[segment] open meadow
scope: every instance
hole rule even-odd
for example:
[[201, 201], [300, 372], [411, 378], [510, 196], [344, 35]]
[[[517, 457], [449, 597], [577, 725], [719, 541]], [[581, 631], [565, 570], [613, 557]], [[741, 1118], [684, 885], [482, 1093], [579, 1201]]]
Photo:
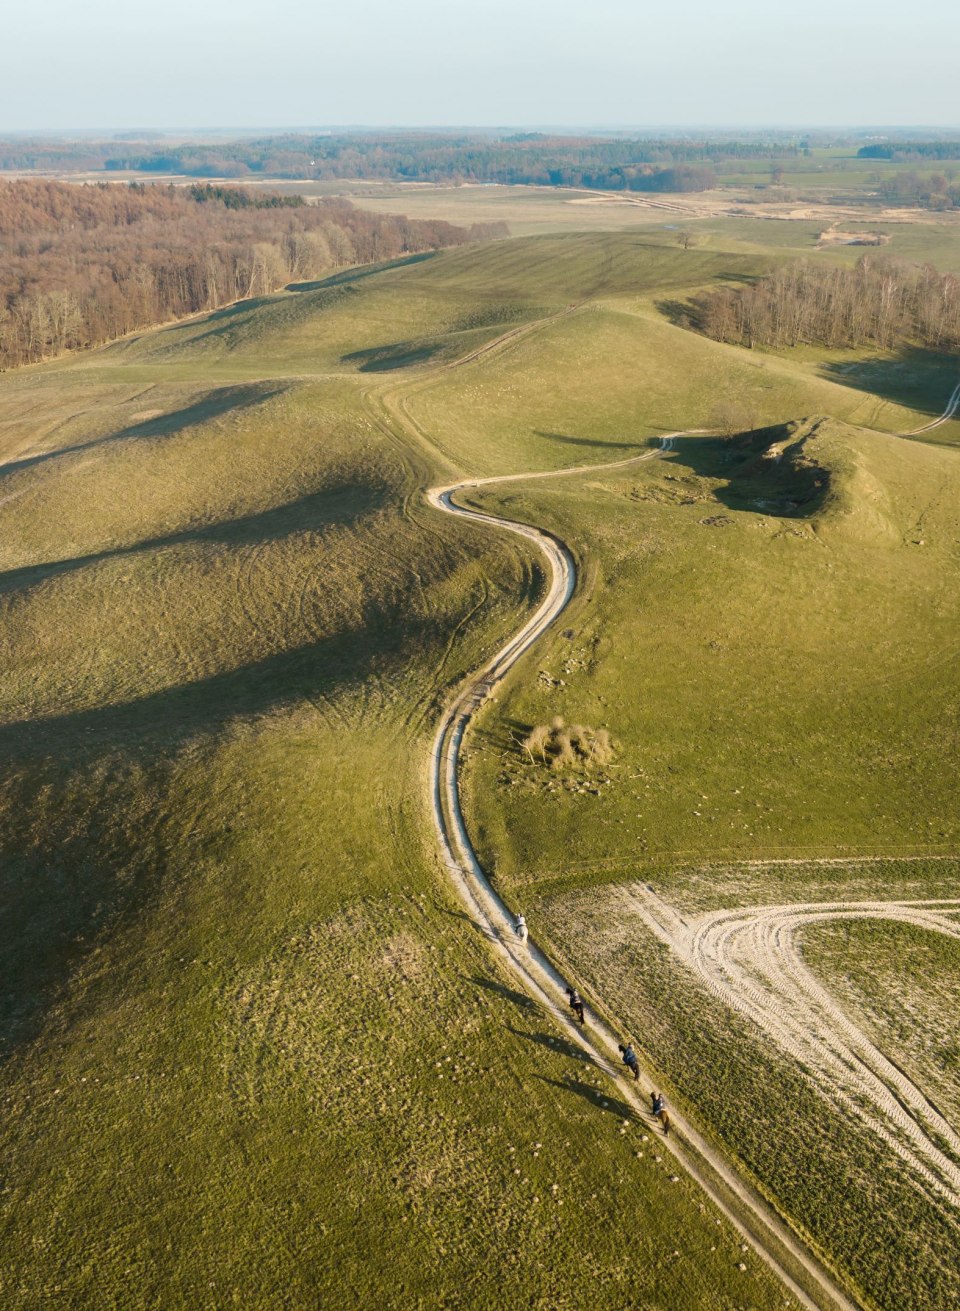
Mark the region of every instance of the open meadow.
[[[905, 438], [940, 417], [959, 378], [952, 357], [919, 349], [754, 351], [709, 340], [679, 323], [677, 309], [703, 289], [746, 283], [800, 254], [846, 263], [854, 248], [811, 251], [816, 224], [707, 217], [689, 250], [662, 224], [588, 232], [532, 193], [526, 235], [355, 269], [0, 378], [0, 679], [3, 1020], [0, 1296], [9, 1307], [527, 1307], [772, 1308], [799, 1304], [745, 1235], [735, 1202], [724, 1212], [659, 1147], [607, 1068], [476, 929], [441, 862], [429, 790], [431, 747], [442, 707], [522, 624], [549, 584], [535, 542], [439, 513], [423, 495], [434, 484], [596, 465], [568, 476], [461, 489], [459, 504], [544, 529], [569, 547], [578, 575], [570, 607], [481, 707], [466, 737], [458, 777], [469, 835], [493, 884], [601, 1017], [633, 1042], [671, 1102], [810, 1250], [853, 1306], [936, 1310], [960, 1299], [957, 1037], [944, 1018], [957, 1003], [960, 590], [960, 420]], [[934, 932], [918, 916], [806, 918], [795, 934], [802, 966], [843, 1013], [821, 1033], [803, 1006], [775, 1025], [781, 958], [699, 955], [688, 928], [748, 908], [744, 940], [780, 906], [941, 902]], [[960, 269], [960, 230], [946, 223], [898, 227], [890, 253]], [[866, 1089], [842, 1073], [862, 1039], [900, 1070], [910, 1125], [893, 1114], [886, 1066]], [[514, 217], [466, 187], [435, 218]], [[806, 1306], [841, 1306], [825, 1287]]]

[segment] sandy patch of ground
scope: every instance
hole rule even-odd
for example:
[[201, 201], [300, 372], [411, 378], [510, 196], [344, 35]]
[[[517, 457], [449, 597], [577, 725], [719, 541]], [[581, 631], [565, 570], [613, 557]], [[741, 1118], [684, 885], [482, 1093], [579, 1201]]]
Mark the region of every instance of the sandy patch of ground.
[[960, 1209], [960, 1136], [923, 1089], [873, 1044], [805, 965], [797, 936], [806, 925], [841, 919], [887, 919], [960, 939], [959, 899], [936, 901], [878, 901], [806, 903], [718, 910], [685, 917], [642, 883], [622, 887], [617, 898], [620, 913], [637, 917], [697, 975], [714, 995], [748, 1018], [800, 1064], [828, 1099], [855, 1114], [936, 1192]]

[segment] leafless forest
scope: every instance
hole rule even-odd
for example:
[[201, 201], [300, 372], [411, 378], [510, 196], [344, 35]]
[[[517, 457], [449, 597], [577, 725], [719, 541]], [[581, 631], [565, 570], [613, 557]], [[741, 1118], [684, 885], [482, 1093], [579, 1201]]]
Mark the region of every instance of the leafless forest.
[[695, 300], [689, 322], [714, 340], [754, 347], [786, 348], [808, 343], [835, 348], [874, 346], [884, 349], [910, 344], [946, 352], [960, 347], [960, 279], [930, 267], [907, 266], [877, 256], [864, 256], [854, 268], [819, 267], [803, 262], [782, 268], [746, 287], [719, 289]]
[[98, 184], [80, 187], [48, 181], [22, 180], [0, 183], [0, 369], [40, 361], [76, 348], [98, 345], [136, 329], [223, 306], [235, 300], [270, 293], [291, 282], [315, 279], [349, 265], [368, 263], [506, 233], [505, 225], [484, 225], [466, 229], [447, 223], [368, 213], [342, 200], [324, 200], [317, 204], [220, 187]]

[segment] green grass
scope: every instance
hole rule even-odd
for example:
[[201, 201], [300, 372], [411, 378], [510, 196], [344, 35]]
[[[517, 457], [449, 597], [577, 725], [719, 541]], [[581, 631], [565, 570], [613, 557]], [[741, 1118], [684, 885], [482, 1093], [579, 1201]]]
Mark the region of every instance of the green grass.
[[[0, 679], [4, 1159], [0, 1214], [5, 1306], [426, 1305], [581, 1307], [600, 1293], [614, 1307], [782, 1306], [783, 1291], [692, 1188], [633, 1146], [639, 1129], [603, 1079], [497, 967], [446, 887], [426, 806], [426, 761], [441, 698], [518, 626], [543, 584], [525, 544], [430, 512], [421, 489], [458, 471], [495, 473], [598, 462], [641, 451], [655, 432], [709, 423], [719, 403], [735, 401], [769, 424], [822, 412], [895, 430], [927, 419], [949, 368], [941, 360], [757, 355], [709, 342], [671, 324], [663, 303], [768, 268], [784, 251], [680, 249], [670, 236], [572, 233], [472, 247], [346, 276], [0, 379]], [[762, 462], [760, 448], [689, 437], [669, 459], [620, 472], [472, 494], [472, 499], [558, 530], [584, 563], [581, 595], [470, 736], [464, 779], [472, 829], [501, 886], [531, 900], [642, 867], [806, 848], [935, 852], [955, 845], [953, 681], [957, 629], [955, 452], [831, 422], [792, 433], [830, 485], [816, 489], [809, 467]], [[521, 758], [516, 731], [557, 715], [612, 732], [615, 757], [565, 781]], [[691, 1104], [712, 1115], [709, 1092], [679, 1079], [692, 1038], [680, 1020], [653, 1051]], [[459, 368], [441, 367], [519, 327], [527, 330]], [[866, 1258], [820, 1240], [858, 1281]], [[886, 1258], [891, 1290], [912, 1254], [908, 1243]], [[804, 1112], [798, 1132], [813, 1151], [817, 1124]], [[735, 1143], [759, 1177], [768, 1158]], [[918, 1236], [936, 1240], [935, 1222], [918, 1212]], [[653, 1007], [648, 979], [635, 1005]]]
[[[465, 783], [485, 854], [507, 885], [527, 888], [601, 863], [622, 871], [665, 854], [921, 853], [956, 850], [960, 840], [951, 782], [957, 753], [952, 688], [959, 615], [955, 599], [958, 464], [954, 452], [828, 422], [784, 436], [824, 482], [825, 499], [814, 494], [804, 469], [758, 457], [758, 447], [694, 437], [682, 439], [669, 457], [624, 470], [482, 493], [478, 500], [518, 519], [545, 523], [572, 545], [586, 567], [575, 606], [526, 664], [525, 674], [485, 713], [466, 764]], [[568, 790], [563, 779], [524, 760], [516, 732], [554, 716], [609, 729], [619, 750], [596, 795]]]
[[[525, 548], [429, 512], [420, 496], [440, 466], [387, 429], [353, 378], [277, 377], [290, 296], [250, 314], [225, 366], [198, 324], [69, 362], [0, 379], [3, 663], [2, 736], [3, 1182], [0, 1205], [4, 1306], [384, 1305], [581, 1306], [599, 1290], [611, 1305], [777, 1307], [783, 1292], [687, 1182], [671, 1183], [662, 1165], [633, 1156], [637, 1127], [608, 1084], [498, 969], [446, 889], [425, 804], [425, 763], [440, 695], [517, 625], [540, 581]], [[330, 358], [351, 342], [345, 322], [331, 330], [321, 302], [295, 321], [308, 359], [312, 330]], [[356, 349], [388, 339], [407, 303], [396, 293], [390, 324], [359, 320]]]

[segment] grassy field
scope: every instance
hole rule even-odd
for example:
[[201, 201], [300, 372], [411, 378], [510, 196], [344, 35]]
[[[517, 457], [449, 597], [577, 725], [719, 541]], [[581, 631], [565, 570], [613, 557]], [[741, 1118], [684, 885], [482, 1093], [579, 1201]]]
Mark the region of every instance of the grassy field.
[[[960, 612], [954, 603], [959, 466], [954, 452], [824, 420], [730, 442], [703, 437], [680, 438], [669, 457], [628, 469], [482, 496], [512, 517], [546, 523], [587, 563], [583, 588], [568, 621], [531, 658], [527, 674], [482, 718], [464, 778], [487, 856], [508, 887], [535, 888], [599, 864], [622, 870], [662, 855], [776, 855], [955, 851], [960, 841], [952, 780], [958, 746], [952, 693]], [[554, 718], [608, 728], [617, 746], [615, 760], [595, 777], [565, 778], [526, 758], [518, 739], [531, 726]], [[792, 453], [777, 459], [764, 455], [772, 446]]]
[[[706, 341], [672, 324], [668, 305], [702, 286], [755, 275], [784, 253], [707, 245], [686, 251], [660, 233], [571, 234], [491, 243], [350, 275], [120, 342], [100, 352], [0, 376], [0, 682], [4, 1105], [0, 1291], [9, 1306], [581, 1306], [598, 1295], [617, 1308], [783, 1307], [783, 1290], [696, 1192], [635, 1143], [641, 1129], [554, 1021], [517, 992], [455, 903], [436, 858], [425, 790], [427, 755], [440, 699], [520, 624], [543, 580], [525, 546], [428, 511], [421, 489], [442, 478], [597, 463], [642, 451], [658, 431], [708, 425], [720, 404], [746, 405], [754, 422], [795, 426], [731, 441], [691, 435], [664, 461], [472, 497], [560, 532], [583, 563], [583, 585], [570, 614], [526, 662], [470, 740], [464, 780], [472, 830], [502, 889], [532, 906], [640, 868], [677, 868], [676, 854], [955, 850], [956, 452], [886, 434], [927, 421], [945, 401], [951, 364], [935, 358], [759, 356]], [[685, 1022], [677, 1000], [648, 1046], [685, 1102], [713, 1123], [723, 1015]], [[795, 1212], [847, 1278], [889, 1307], [916, 1250], [872, 1228], [857, 1251], [812, 1223], [820, 1185], [809, 1184]], [[596, 770], [562, 776], [524, 755], [519, 737], [554, 715], [611, 731], [615, 755]], [[639, 951], [633, 997], [610, 992], [638, 1034], [656, 1007], [656, 950]], [[731, 1134], [730, 1143], [769, 1190], [788, 1197], [762, 1148]], [[729, 1066], [760, 1086], [770, 1059], [746, 1034]], [[820, 1141], [815, 1104], [804, 1102], [797, 1130], [810, 1153]], [[709, 1053], [696, 1084], [680, 1078], [696, 1041]], [[940, 1243], [937, 1217], [918, 1209], [917, 1242]], [[857, 1179], [880, 1167], [858, 1138]], [[824, 1177], [825, 1217], [837, 1216], [840, 1192]], [[954, 1288], [934, 1264], [929, 1289]]]
[[[438, 187], [423, 185], [357, 189], [356, 203], [385, 214], [401, 209], [412, 218], [440, 218], [459, 223], [506, 221], [515, 237], [577, 232], [630, 233], [668, 243], [677, 241], [679, 231], [690, 231], [698, 242], [724, 251], [760, 255], [778, 249], [794, 258], [855, 263], [870, 248], [840, 244], [819, 250], [819, 235], [829, 228], [884, 233], [890, 240], [880, 249], [885, 256], [920, 263], [929, 262], [946, 271], [960, 272], [960, 230], [954, 217], [917, 210], [898, 212], [897, 221], [891, 221], [876, 204], [865, 204], [860, 190], [869, 172], [860, 170], [843, 175], [834, 204], [809, 189], [818, 175], [807, 173], [790, 187], [755, 190], [756, 178], [742, 178], [740, 186], [699, 195], [666, 198], [676, 211], [664, 211], [657, 197], [581, 192], [564, 188], [490, 186]], [[752, 211], [776, 213], [776, 217], [757, 217]]]
[[[407, 314], [403, 290], [350, 331], [321, 297], [279, 297], [226, 343], [197, 323], [0, 380], [2, 436], [3, 848], [3, 1304], [12, 1307], [369, 1305], [580, 1306], [599, 1289], [614, 1306], [782, 1306], [781, 1289], [687, 1184], [633, 1153], [638, 1129], [552, 1020], [516, 992], [453, 903], [437, 866], [422, 792], [437, 697], [517, 624], [540, 580], [531, 560], [511, 543], [437, 518], [420, 500], [438, 465], [383, 427], [348, 350], [390, 341]], [[282, 375], [271, 370], [293, 340], [304, 353]], [[456, 292], [427, 290], [416, 304], [451, 305]]]

